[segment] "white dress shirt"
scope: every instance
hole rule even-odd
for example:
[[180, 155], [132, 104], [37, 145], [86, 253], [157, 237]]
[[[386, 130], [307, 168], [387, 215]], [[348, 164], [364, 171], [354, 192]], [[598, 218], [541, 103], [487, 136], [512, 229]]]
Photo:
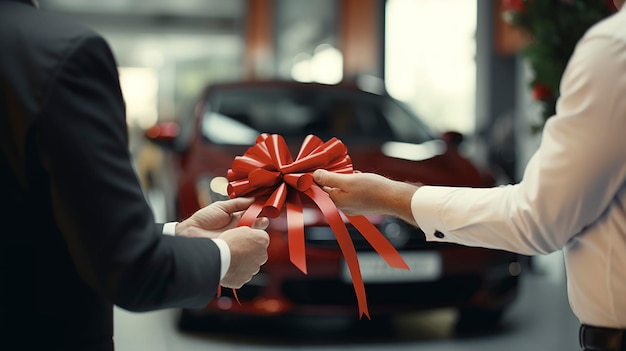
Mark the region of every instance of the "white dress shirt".
[[[221, 265], [220, 276], [220, 280], [223, 279], [229, 268], [231, 260], [231, 256], [229, 246], [224, 240], [215, 238], [217, 239], [212, 239], [218, 247], [220, 252]], [[175, 236], [175, 229], [177, 222], [169, 222], [164, 224], [162, 231], [164, 235], [168, 235]]]
[[571, 308], [582, 324], [626, 329], [626, 11], [620, 11], [590, 29], [579, 42], [561, 80], [561, 95], [557, 105], [556, 115], [548, 119], [543, 132], [541, 145], [528, 163], [523, 178], [519, 184], [483, 189], [423, 186], [416, 191], [412, 199], [412, 212], [416, 221], [426, 234], [427, 240], [452, 242], [472, 246], [502, 249], [523, 254], [543, 254], [563, 249], [568, 280], [568, 294]]

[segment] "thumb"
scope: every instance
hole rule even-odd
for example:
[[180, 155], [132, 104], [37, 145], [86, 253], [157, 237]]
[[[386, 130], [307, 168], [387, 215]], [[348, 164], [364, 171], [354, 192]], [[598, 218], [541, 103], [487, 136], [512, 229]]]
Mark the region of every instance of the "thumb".
[[341, 174], [331, 172], [322, 169], [314, 170], [314, 181], [319, 185], [323, 187], [337, 188], [341, 188], [342, 183]]

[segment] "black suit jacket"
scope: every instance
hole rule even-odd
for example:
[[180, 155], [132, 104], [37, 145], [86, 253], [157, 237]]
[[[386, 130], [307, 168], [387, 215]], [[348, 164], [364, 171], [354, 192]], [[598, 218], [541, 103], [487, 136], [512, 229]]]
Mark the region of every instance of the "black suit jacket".
[[119, 85], [116, 63], [107, 43], [95, 32], [66, 18], [51, 14], [19, 0], [0, 0], [0, 198], [4, 209], [0, 211], [1, 284], [0, 313], [0, 350], [7, 350], [14, 340], [19, 349], [64, 350], [112, 350], [112, 304], [134, 311], [144, 311], [172, 307], [199, 308], [205, 306], [215, 295], [219, 280], [220, 264], [219, 250], [211, 240], [162, 236], [162, 224], [156, 224], [133, 168], [129, 154], [124, 104]]

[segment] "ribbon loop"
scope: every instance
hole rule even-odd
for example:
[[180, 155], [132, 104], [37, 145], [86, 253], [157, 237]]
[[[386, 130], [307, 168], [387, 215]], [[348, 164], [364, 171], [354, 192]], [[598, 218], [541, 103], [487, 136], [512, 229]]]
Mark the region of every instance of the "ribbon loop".
[[249, 185], [257, 188], [272, 187], [279, 184], [282, 180], [283, 177], [281, 173], [276, 171], [269, 171], [265, 169], [261, 168], [257, 168], [249, 173]]
[[262, 216], [266, 216], [272, 218], [276, 218], [280, 213], [285, 203], [287, 196], [287, 186], [284, 182], [276, 188], [272, 194], [267, 200], [265, 204], [261, 213]]
[[267, 164], [255, 158], [247, 156], [238, 156], [235, 158], [237, 162], [233, 162], [233, 166], [232, 171], [236, 173], [244, 175], [253, 171], [257, 169], [263, 168], [267, 166]]
[[284, 179], [287, 184], [299, 191], [302, 192], [306, 190], [312, 186], [314, 182], [313, 177], [310, 173], [303, 173], [305, 174], [299, 173], [301, 174], [285, 174]]

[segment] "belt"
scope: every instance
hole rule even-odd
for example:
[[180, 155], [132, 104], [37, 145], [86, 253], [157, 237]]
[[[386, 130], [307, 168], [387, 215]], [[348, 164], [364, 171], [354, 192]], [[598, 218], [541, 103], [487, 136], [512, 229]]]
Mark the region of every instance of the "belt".
[[626, 330], [581, 325], [579, 332], [579, 341], [581, 348], [585, 351], [626, 351]]

